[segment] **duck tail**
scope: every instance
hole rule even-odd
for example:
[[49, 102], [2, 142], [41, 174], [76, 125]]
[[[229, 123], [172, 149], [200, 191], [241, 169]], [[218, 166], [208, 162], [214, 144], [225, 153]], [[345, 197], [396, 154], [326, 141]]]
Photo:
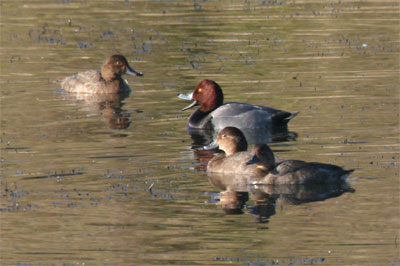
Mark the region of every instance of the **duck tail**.
[[294, 111], [296, 112], [290, 112], [290, 116], [287, 117], [283, 120], [289, 121], [298, 115], [299, 111]]
[[283, 111], [275, 113], [272, 117], [271, 117], [273, 124], [278, 125], [287, 125], [287, 123], [299, 113], [298, 111], [294, 112], [286, 112]]
[[351, 170], [343, 170], [343, 174], [341, 176], [341, 181], [346, 181], [348, 176], [350, 176], [348, 175], [354, 171], [354, 169], [349, 169]]

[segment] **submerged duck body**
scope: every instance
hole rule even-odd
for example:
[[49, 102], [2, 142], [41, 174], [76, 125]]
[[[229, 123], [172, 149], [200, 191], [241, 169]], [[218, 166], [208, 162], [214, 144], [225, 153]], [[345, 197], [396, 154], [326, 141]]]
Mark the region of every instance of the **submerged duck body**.
[[238, 175], [242, 176], [243, 182], [250, 184], [263, 184], [267, 185], [290, 184], [322, 184], [335, 183], [344, 181], [353, 170], [347, 170], [335, 165], [320, 163], [310, 163], [298, 160], [284, 160], [276, 163], [275, 157], [271, 149], [265, 144], [256, 144], [251, 152], [247, 151], [247, 144], [242, 133], [238, 128], [228, 127], [221, 130], [217, 137], [218, 144], [225, 153], [219, 154], [210, 160], [207, 166], [208, 173], [215, 173], [231, 175]]
[[123, 74], [127, 74], [135, 76], [143, 76], [143, 74], [134, 70], [129, 65], [125, 57], [121, 55], [113, 55], [107, 58], [100, 71], [94, 70], [90, 70], [83, 72], [81, 72], [65, 78], [61, 83], [62, 89], [69, 92], [90, 94], [91, 93], [97, 94], [114, 93], [125, 93], [130, 91], [130, 87], [128, 85], [121, 77]]
[[194, 102], [181, 110], [186, 110], [200, 104], [200, 108], [191, 114], [188, 122], [189, 128], [208, 129], [213, 129], [217, 131], [229, 126], [239, 128], [265, 128], [273, 126], [285, 127], [290, 120], [297, 115], [297, 112], [288, 112], [268, 107], [236, 102], [223, 103], [223, 92], [219, 85], [214, 81], [205, 79], [200, 82], [192, 93], [186, 95], [178, 93], [178, 97], [188, 100], [194, 100]]

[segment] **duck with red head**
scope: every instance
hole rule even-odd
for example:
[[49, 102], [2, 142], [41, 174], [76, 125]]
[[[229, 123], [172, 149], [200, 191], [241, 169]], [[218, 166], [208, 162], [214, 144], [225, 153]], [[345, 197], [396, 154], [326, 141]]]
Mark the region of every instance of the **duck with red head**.
[[101, 71], [93, 70], [84, 71], [65, 78], [61, 83], [62, 89], [69, 92], [80, 93], [92, 93], [96, 94], [113, 93], [122, 93], [129, 92], [130, 88], [126, 82], [120, 77], [124, 74], [127, 74], [135, 76], [143, 76], [142, 72], [136, 72], [133, 68], [132, 69], [123, 55], [112, 55], [106, 59], [105, 63], [102, 66]]
[[287, 128], [287, 124], [292, 118], [296, 116], [298, 112], [288, 112], [268, 107], [253, 105], [246, 103], [235, 102], [223, 103], [224, 96], [221, 87], [214, 81], [206, 79], [198, 83], [193, 92], [188, 94], [178, 94], [178, 97], [187, 100], [194, 100], [191, 104], [181, 110], [183, 111], [199, 105], [201, 107], [191, 114], [188, 122], [189, 128], [200, 129], [211, 129], [217, 132], [228, 126], [233, 127], [240, 128], [242, 131], [246, 129], [252, 129], [278, 127], [282, 127]]

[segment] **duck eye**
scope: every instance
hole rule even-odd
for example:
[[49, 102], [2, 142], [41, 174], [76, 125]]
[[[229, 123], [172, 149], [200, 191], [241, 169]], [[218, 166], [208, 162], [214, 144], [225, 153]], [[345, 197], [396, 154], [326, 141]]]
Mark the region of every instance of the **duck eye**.
[[201, 93], [203, 89], [202, 88], [198, 88], [198, 92]]
[[119, 61], [116, 62], [117, 65], [121, 65], [121, 62]]

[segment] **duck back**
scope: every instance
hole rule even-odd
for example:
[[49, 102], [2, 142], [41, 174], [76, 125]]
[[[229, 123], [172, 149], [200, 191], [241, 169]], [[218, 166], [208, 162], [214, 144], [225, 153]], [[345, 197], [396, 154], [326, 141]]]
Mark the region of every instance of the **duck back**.
[[261, 179], [253, 179], [251, 183], [274, 184], [320, 184], [335, 183], [345, 181], [347, 177], [353, 170], [345, 170], [341, 167], [329, 164], [317, 163], [308, 163], [303, 161], [295, 160], [287, 160], [279, 163], [276, 166], [271, 172]]
[[280, 125], [285, 126], [290, 119], [294, 117], [293, 113], [283, 111], [269, 107], [267, 107], [236, 102], [232, 102], [224, 104], [209, 114], [211, 116], [212, 122], [216, 130], [222, 129], [228, 126], [240, 128], [264, 128], [270, 126], [278, 126]]
[[89, 70], [87, 71], [78, 73], [64, 79], [61, 84], [63, 90], [70, 92], [83, 94], [88, 93], [100, 93], [98, 94], [106, 93], [110, 93], [129, 92], [130, 88], [123, 79], [119, 78], [111, 81], [105, 81], [102, 77], [100, 72], [95, 70]]
[[64, 79], [61, 84], [63, 90], [70, 92], [84, 92], [90, 89], [90, 84], [94, 84], [100, 81], [101, 77], [100, 72], [99, 72], [95, 70], [88, 70], [88, 71], [77, 73]]

